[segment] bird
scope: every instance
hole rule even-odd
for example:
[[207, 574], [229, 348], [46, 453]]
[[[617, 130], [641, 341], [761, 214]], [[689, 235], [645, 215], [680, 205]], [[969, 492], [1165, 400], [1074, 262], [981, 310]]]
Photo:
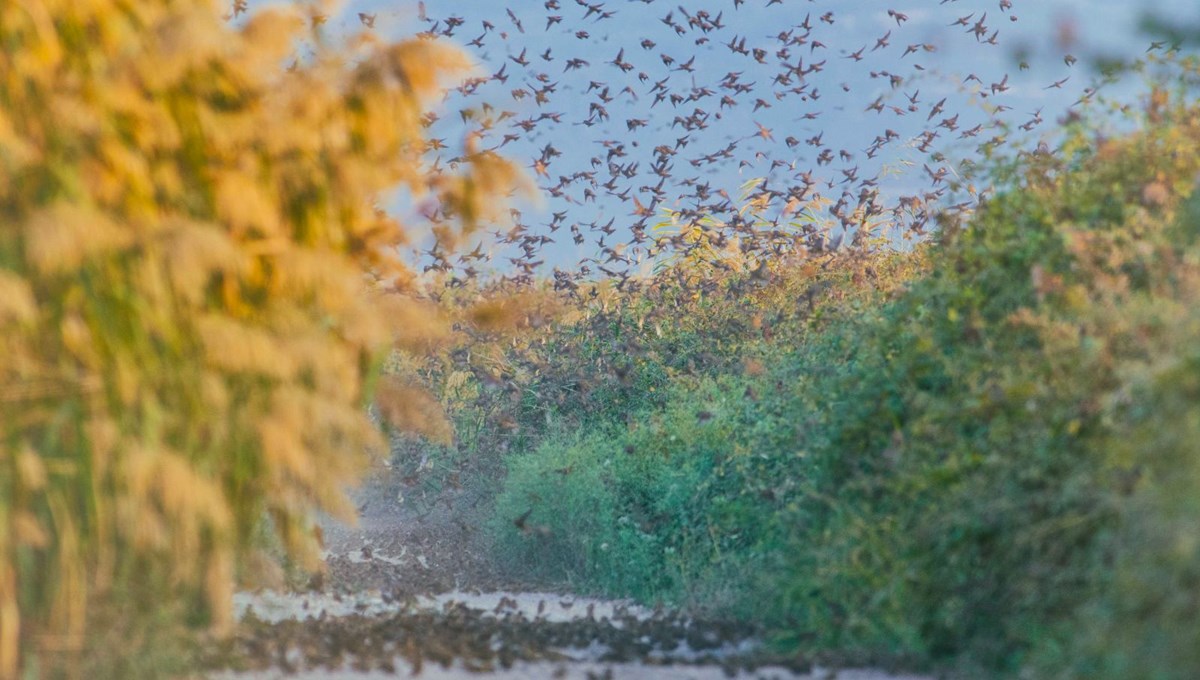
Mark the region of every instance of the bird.
[[[525, 217], [513, 217], [531, 232], [452, 260], [450, 266], [478, 270], [487, 259], [509, 257], [514, 280], [562, 262], [538, 252], [559, 247], [554, 243], [521, 239], [538, 234], [571, 233], [568, 243], [591, 249], [590, 276], [614, 270], [621, 285], [631, 285], [625, 273], [653, 240], [644, 235], [664, 206], [670, 206], [684, 223], [710, 218], [732, 226], [739, 207], [738, 184], [747, 172], [766, 173], [775, 184], [757, 184], [744, 195], [747, 202], [786, 201], [789, 185], [817, 204], [823, 220], [852, 224], [856, 212], [895, 210], [917, 232], [934, 212], [940, 194], [916, 211], [896, 197], [927, 192], [875, 192], [879, 167], [895, 160], [902, 147], [929, 158], [957, 139], [984, 146], [999, 118], [1026, 132], [1043, 124], [1042, 116], [1025, 117], [1010, 106], [1025, 101], [1016, 91], [1027, 82], [993, 67], [964, 77], [978, 87], [942, 93], [932, 105], [909, 85], [938, 77], [926, 59], [936, 59], [941, 42], [960, 39], [990, 50], [1000, 39], [984, 10], [960, 14], [944, 7], [943, 36], [927, 34], [928, 21], [913, 21], [899, 8], [887, 9], [883, 31], [863, 43], [842, 29], [841, 15], [856, 11], [827, 0], [814, 0], [812, 11], [799, 18], [779, 0], [759, 5], [773, 23], [768, 29], [745, 12], [741, 0], [725, 5], [715, 0], [666, 6], [654, 0], [616, 5], [588, 0], [547, 0], [519, 8], [451, 9], [450, 5], [421, 9], [420, 17], [430, 37], [449, 37], [469, 19], [481, 21], [484, 30], [467, 47], [492, 76], [483, 82], [469, 80], [453, 93], [455, 110], [478, 112], [463, 120], [492, 152], [521, 156], [533, 183], [542, 190], [554, 219], [524, 223]], [[464, 167], [465, 157], [438, 140], [430, 149], [435, 167]], [[445, 122], [430, 118], [435, 140], [452, 139]], [[836, 70], [814, 52], [819, 49], [842, 55]], [[632, 247], [614, 258], [616, 233]], [[947, 179], [922, 175], [936, 193]], [[971, 96], [989, 100], [982, 113], [970, 103]], [[582, 150], [592, 142], [605, 142], [597, 153]], [[1046, 88], [1068, 90], [1068, 78]], [[1001, 0], [1000, 11], [1010, 16], [1011, 3]], [[827, 128], [836, 139], [827, 143], [820, 137]], [[1062, 56], [1068, 68], [1076, 64], [1073, 55]], [[846, 139], [845, 129], [855, 129], [857, 139]], [[523, 30], [532, 21], [545, 31]], [[683, 247], [668, 240], [662, 248]], [[486, 112], [484, 100], [498, 107]], [[609, 221], [616, 213], [629, 219]]]

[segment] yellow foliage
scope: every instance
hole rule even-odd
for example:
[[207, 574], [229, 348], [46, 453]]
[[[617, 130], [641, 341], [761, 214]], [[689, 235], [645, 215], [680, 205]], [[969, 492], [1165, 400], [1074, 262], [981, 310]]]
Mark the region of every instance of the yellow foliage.
[[32, 322], [36, 316], [37, 308], [33, 293], [28, 281], [18, 276], [0, 270], [0, 323], [9, 322]]
[[[193, 607], [217, 631], [230, 624], [230, 595], [238, 562], [258, 554], [255, 531], [266, 515], [295, 560], [315, 562], [312, 511], [353, 514], [344, 492], [380, 440], [364, 411], [373, 373], [390, 341], [409, 351], [427, 352], [445, 338], [446, 322], [435, 310], [387, 287], [413, 280], [393, 252], [407, 238], [402, 225], [380, 211], [377, 202], [397, 188], [441, 202], [458, 223], [435, 225], [450, 242], [523, 185], [512, 166], [492, 153], [471, 151], [464, 175], [432, 175], [424, 163], [423, 116], [445, 86], [472, 67], [462, 51], [426, 38], [390, 44], [366, 35], [295, 57], [308, 23], [301, 11], [276, 8], [251, 15], [239, 29], [222, 21], [223, 4], [204, 0], [0, 0], [0, 259], [0, 677], [13, 677], [28, 662], [51, 674], [85, 652], [88, 613], [123, 583], [166, 588], [157, 596]], [[448, 441], [450, 429], [434, 398], [414, 386], [385, 383], [377, 403], [395, 424]]]
[[389, 424], [402, 430], [423, 434], [432, 440], [442, 443], [450, 443], [454, 435], [449, 422], [444, 415], [441, 405], [423, 388], [404, 383], [396, 379], [389, 379], [381, 385], [376, 396], [376, 404], [382, 416]]
[[392, 293], [376, 297], [374, 306], [391, 329], [394, 342], [397, 347], [405, 350], [427, 352], [442, 345], [449, 335], [449, 324], [441, 311], [431, 303], [420, 301], [406, 295]]
[[37, 211], [28, 217], [25, 227], [27, 260], [42, 274], [58, 274], [78, 268], [86, 258], [99, 255], [128, 246], [132, 240], [132, 233], [119, 227], [103, 213], [80, 206], [64, 204], [57, 204]]
[[512, 300], [486, 300], [475, 305], [467, 311], [468, 317], [475, 326], [485, 331], [500, 331], [515, 328], [520, 322], [524, 315], [522, 308]]

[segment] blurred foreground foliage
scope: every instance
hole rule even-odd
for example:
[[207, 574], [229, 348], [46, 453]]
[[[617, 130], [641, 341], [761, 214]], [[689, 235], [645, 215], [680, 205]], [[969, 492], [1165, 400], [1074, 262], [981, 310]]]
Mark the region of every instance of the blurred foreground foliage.
[[[0, 388], [0, 677], [28, 674], [126, 677], [160, 672], [182, 630], [225, 630], [231, 623], [231, 595], [238, 573], [263, 562], [264, 536], [274, 535], [292, 561], [314, 567], [320, 560], [312, 513], [318, 509], [351, 519], [354, 509], [344, 496], [379, 437], [364, 410], [388, 346], [420, 352], [449, 328], [437, 310], [414, 299], [409, 270], [392, 256], [406, 230], [377, 207], [385, 192], [403, 189], [419, 200], [437, 201], [442, 219], [434, 228], [445, 243], [484, 218], [516, 184], [513, 168], [494, 155], [469, 149], [460, 175], [430, 173], [423, 162], [423, 116], [447, 79], [463, 76], [470, 65], [464, 53], [429, 39], [387, 44], [364, 34], [334, 46], [308, 33], [318, 22], [303, 10], [273, 9], [254, 13], [235, 26], [221, 19], [227, 4], [200, 0], [50, 0], [0, 3]], [[450, 435], [432, 397], [390, 378], [378, 387], [380, 411], [402, 427], [445, 438]]]
[[[441, 480], [459, 484], [464, 470], [507, 471], [489, 526], [498, 554], [515, 573], [593, 591], [675, 602], [767, 624], [781, 646], [850, 662], [899, 660], [989, 676], [1186, 678], [1200, 676], [1200, 399], [1200, 197], [1193, 196], [1200, 167], [1200, 109], [1194, 102], [1197, 63], [1185, 57], [1167, 69], [1126, 122], [1107, 128], [1096, 111], [1064, 121], [1059, 149], [987, 160], [996, 184], [970, 219], [944, 218], [935, 240], [901, 252], [861, 241], [836, 252], [799, 252], [767, 262], [700, 267], [682, 259], [644, 282], [606, 280], [557, 291], [570, 311], [500, 337], [468, 324], [440, 360], [413, 370], [434, 380], [458, 421], [458, 446], [422, 455], [422, 465], [444, 464]], [[397, 457], [411, 486], [423, 479], [406, 451]], [[447, 301], [474, 296], [450, 284]]]

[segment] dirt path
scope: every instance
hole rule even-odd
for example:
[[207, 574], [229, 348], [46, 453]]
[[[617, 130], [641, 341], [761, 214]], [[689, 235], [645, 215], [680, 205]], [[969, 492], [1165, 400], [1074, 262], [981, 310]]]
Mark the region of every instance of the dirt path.
[[447, 493], [418, 503], [397, 501], [397, 487], [383, 479], [369, 484], [359, 491], [359, 523], [353, 528], [331, 521], [323, 524], [328, 583], [324, 589], [343, 593], [376, 590], [401, 598], [409, 596], [441, 593], [464, 588], [496, 590], [515, 585], [500, 575], [488, 559], [480, 528], [486, 518], [483, 500], [464, 493]]
[[359, 526], [324, 525], [328, 576], [308, 593], [239, 593], [234, 601], [243, 622], [235, 639], [213, 653], [214, 678], [252, 680], [289, 677], [362, 679], [418, 675], [423, 678], [652, 678], [704, 680], [731, 677], [873, 680], [918, 678], [865, 670], [836, 672], [815, 668], [803, 660], [769, 655], [749, 629], [725, 622], [696, 620], [671, 611], [655, 611], [627, 602], [584, 598], [545, 590], [504, 577], [490, 562], [479, 530], [485, 506], [460, 495], [417, 506], [397, 503], [395, 489], [379, 480], [361, 490]]

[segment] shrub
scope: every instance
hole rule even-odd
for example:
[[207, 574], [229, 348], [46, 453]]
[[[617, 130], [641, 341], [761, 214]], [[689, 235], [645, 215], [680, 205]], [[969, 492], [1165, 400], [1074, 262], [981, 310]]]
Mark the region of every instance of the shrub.
[[[510, 513], [524, 505], [560, 542], [553, 563], [604, 590], [683, 600], [732, 576], [726, 609], [771, 624], [781, 645], [862, 660], [889, 658], [952, 666], [965, 673], [1098, 677], [1195, 677], [1197, 628], [1196, 375], [1200, 197], [1192, 196], [1200, 167], [1200, 111], [1186, 98], [1153, 89], [1135, 130], [1106, 137], [1085, 117], [1064, 128], [1061, 156], [1022, 154], [995, 167], [998, 183], [967, 223], [946, 220], [934, 243], [913, 253], [907, 287], [876, 286], [863, 273], [889, 262], [859, 253], [826, 276], [825, 303], [811, 314], [793, 314], [784, 346], [725, 344], [729, 327], [698, 320], [695, 334], [714, 333], [715, 373], [696, 382], [675, 382], [661, 406], [648, 404], [621, 429], [602, 423], [564, 444], [556, 442], [516, 459], [502, 497]], [[562, 458], [593, 470], [604, 510], [580, 522], [560, 507], [586, 496], [583, 487], [558, 495], [550, 474]], [[646, 550], [611, 564], [582, 549], [613, 540], [622, 518], [659, 511], [665, 516], [639, 525]], [[733, 349], [769, 360], [758, 377], [730, 371]], [[651, 457], [639, 468], [620, 455], [629, 450], [670, 451], [669, 464]], [[510, 547], [531, 540], [505, 527], [499, 540]], [[1180, 83], [1195, 75], [1195, 65], [1184, 61]], [[700, 408], [715, 415], [702, 426], [695, 421]], [[695, 548], [678, 558], [663, 557], [683, 545]], [[743, 318], [763, 308], [740, 308]]]
[[921, 254], [901, 255], [836, 255], [780, 267], [768, 286], [742, 289], [743, 277], [729, 277], [715, 293], [686, 301], [680, 320], [659, 330], [653, 305], [685, 290], [669, 287], [637, 293], [601, 326], [553, 329], [551, 341], [570, 360], [552, 364], [534, 383], [544, 390], [562, 375], [578, 375], [578, 366], [630, 360], [634, 368], [563, 407], [539, 404], [551, 413], [549, 434], [543, 441], [506, 457], [508, 469], [490, 527], [499, 554], [509, 568], [527, 578], [571, 582], [575, 588], [686, 604], [719, 615], [761, 616], [766, 610], [747, 595], [757, 584], [756, 569], [769, 567], [781, 544], [780, 527], [768, 521], [796, 489], [796, 480], [778, 476], [787, 472], [798, 428], [784, 413], [796, 401], [795, 384], [804, 375], [785, 359], [839, 316], [838, 308], [877, 304], [921, 268]]
[[[930, 274], [899, 300], [843, 328], [835, 370], [813, 386], [811, 404], [821, 412], [820, 424], [805, 442], [813, 484], [789, 520], [794, 526], [791, 566], [779, 573], [785, 611], [792, 615], [796, 640], [815, 634], [815, 645], [910, 653], [1012, 671], [1028, 665], [1030, 651], [1074, 637], [1072, 611], [1088, 607], [1125, 549], [1110, 539], [1130, 506], [1129, 488], [1161, 450], [1151, 445], [1121, 452], [1112, 443], [1131, 438], [1118, 404], [1130, 393], [1127, 382], [1147, 361], [1176, 363], [1193, 351], [1186, 333], [1171, 332], [1172, 319], [1189, 318], [1195, 238], [1175, 213], [1196, 174], [1196, 114], [1181, 103], [1136, 134], [1087, 145], [1083, 124], [1071, 134], [1062, 163], [1036, 157], [1019, 160], [1027, 175], [1014, 186], [1000, 188], [963, 231], [942, 233]], [[1144, 616], [1158, 626], [1177, 615], [1151, 605]], [[1186, 424], [1154, 418], [1160, 432], [1185, 433]], [[1195, 633], [1184, 625], [1176, 642]]]

